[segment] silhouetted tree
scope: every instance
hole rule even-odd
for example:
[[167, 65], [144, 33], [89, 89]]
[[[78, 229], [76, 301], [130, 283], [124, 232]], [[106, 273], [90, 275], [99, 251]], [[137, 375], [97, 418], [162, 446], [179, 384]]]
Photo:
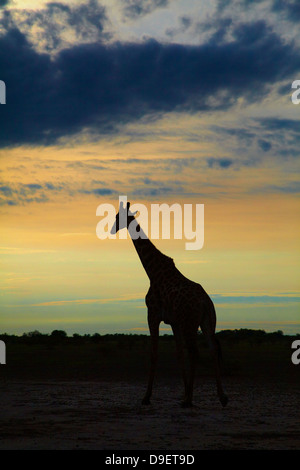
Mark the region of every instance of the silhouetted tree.
[[63, 339], [67, 337], [67, 333], [65, 331], [61, 330], [53, 330], [51, 334], [51, 337], [58, 339]]
[[43, 334], [37, 330], [32, 331], [27, 333], [24, 333], [23, 336], [26, 336], [31, 338], [34, 337], [43, 336]]

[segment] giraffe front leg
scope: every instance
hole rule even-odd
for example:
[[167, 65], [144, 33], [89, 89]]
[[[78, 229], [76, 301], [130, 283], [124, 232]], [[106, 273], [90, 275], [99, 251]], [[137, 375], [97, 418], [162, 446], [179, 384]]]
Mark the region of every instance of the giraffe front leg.
[[152, 394], [153, 385], [156, 368], [157, 363], [158, 351], [159, 326], [159, 321], [151, 322], [151, 316], [149, 320], [149, 314], [148, 316], [148, 321], [151, 338], [151, 356], [149, 376], [147, 390], [142, 402], [143, 405], [149, 405]]

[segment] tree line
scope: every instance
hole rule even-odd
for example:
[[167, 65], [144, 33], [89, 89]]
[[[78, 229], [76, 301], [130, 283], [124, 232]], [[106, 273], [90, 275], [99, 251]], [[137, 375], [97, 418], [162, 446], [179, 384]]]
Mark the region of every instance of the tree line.
[[[97, 343], [117, 340], [118, 342], [131, 343], [149, 338], [149, 334], [126, 334], [122, 333], [106, 334], [101, 334], [97, 332], [93, 334], [82, 334], [74, 333], [71, 337], [63, 330], [54, 329], [50, 334], [46, 333], [42, 333], [37, 330], [26, 332], [21, 335], [8, 334], [6, 333], [0, 334], [0, 339], [6, 343], [41, 344], [62, 343], [87, 343], [85, 342]], [[276, 340], [277, 341], [300, 337], [300, 334], [292, 335], [286, 335], [280, 330], [273, 332], [267, 332], [263, 330], [247, 329], [235, 329], [233, 330], [222, 330], [216, 333], [216, 334], [221, 341], [232, 342], [232, 343], [244, 341], [255, 343], [267, 342]], [[168, 341], [173, 340], [173, 334], [165, 334], [160, 337], [162, 341]], [[198, 336], [200, 342], [205, 341], [200, 330]]]

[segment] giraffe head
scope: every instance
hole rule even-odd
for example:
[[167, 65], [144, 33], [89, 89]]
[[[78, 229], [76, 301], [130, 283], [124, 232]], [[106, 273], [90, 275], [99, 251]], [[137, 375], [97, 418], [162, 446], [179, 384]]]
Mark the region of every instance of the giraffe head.
[[123, 205], [123, 202], [120, 202], [119, 209], [119, 211], [117, 215], [113, 226], [111, 230], [111, 234], [115, 234], [120, 230], [124, 228], [128, 228], [129, 225], [135, 217], [137, 213], [137, 211], [133, 213], [130, 210], [130, 201], [129, 203], [128, 201], [126, 205]]

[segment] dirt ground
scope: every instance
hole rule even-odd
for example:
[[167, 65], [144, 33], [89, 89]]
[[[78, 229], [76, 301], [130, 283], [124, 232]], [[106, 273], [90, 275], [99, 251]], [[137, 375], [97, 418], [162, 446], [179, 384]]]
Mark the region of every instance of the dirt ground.
[[232, 379], [226, 381], [226, 389], [230, 400], [228, 406], [223, 409], [216, 396], [214, 381], [209, 378], [204, 380], [195, 387], [195, 407], [188, 409], [181, 408], [179, 403], [182, 390], [180, 384], [174, 381], [169, 383], [157, 383], [151, 405], [142, 407], [140, 403], [146, 384], [115, 381], [100, 382], [24, 381], [3, 380], [0, 386], [0, 405], [1, 409], [0, 432], [0, 449], [67, 449], [134, 450], [168, 450], [265, 449], [269, 450], [296, 449], [300, 448], [299, 389], [295, 384], [255, 383], [248, 380]]

